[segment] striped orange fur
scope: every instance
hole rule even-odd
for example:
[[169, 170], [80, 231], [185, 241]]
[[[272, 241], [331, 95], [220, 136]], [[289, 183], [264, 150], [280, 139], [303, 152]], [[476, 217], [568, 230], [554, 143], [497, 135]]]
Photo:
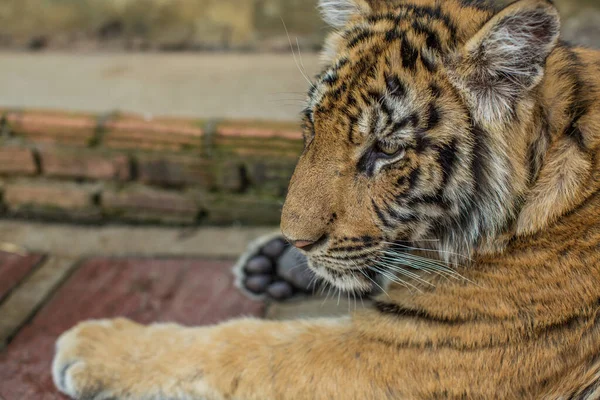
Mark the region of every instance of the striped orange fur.
[[292, 242], [301, 242], [315, 272], [331, 284], [350, 291], [368, 292], [375, 286], [385, 286], [372, 307], [356, 312], [351, 318], [273, 322], [246, 319], [208, 328], [184, 328], [173, 325], [140, 326], [124, 320], [83, 323], [61, 337], [52, 371], [58, 388], [76, 398], [339, 399], [597, 399], [600, 391], [600, 52], [573, 47], [559, 40], [559, 14], [548, 0], [520, 0], [502, 9], [474, 0], [321, 0], [324, 19], [336, 28], [325, 45], [323, 73], [314, 81], [304, 113], [305, 149], [294, 174], [282, 218], [282, 233]]

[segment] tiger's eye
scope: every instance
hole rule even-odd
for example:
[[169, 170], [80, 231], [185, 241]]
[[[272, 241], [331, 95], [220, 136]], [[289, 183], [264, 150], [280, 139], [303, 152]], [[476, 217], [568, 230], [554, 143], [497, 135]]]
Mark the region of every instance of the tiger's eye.
[[379, 142], [378, 144], [377, 142], [376, 148], [377, 152], [385, 156], [390, 157], [395, 157], [399, 155], [404, 152], [404, 147], [399, 144], [391, 144]]

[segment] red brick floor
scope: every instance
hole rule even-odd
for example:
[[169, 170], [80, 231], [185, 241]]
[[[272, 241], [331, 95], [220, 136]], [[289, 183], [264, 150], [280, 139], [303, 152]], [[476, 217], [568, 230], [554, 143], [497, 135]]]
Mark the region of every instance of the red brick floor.
[[161, 321], [175, 322], [188, 325], [202, 325], [215, 323], [237, 316], [263, 316], [264, 304], [251, 301], [242, 296], [233, 286], [230, 270], [231, 262], [184, 259], [114, 259], [98, 258], [85, 262], [37, 314], [30, 323], [23, 328], [0, 356], [0, 400], [31, 400], [64, 399], [54, 389], [50, 373], [50, 367], [55, 341], [61, 333], [82, 320], [123, 316], [145, 323]]
[[15, 254], [3, 252], [0, 252], [0, 300], [1, 302], [13, 288], [39, 264], [43, 257], [38, 255], [31, 255], [23, 256]]

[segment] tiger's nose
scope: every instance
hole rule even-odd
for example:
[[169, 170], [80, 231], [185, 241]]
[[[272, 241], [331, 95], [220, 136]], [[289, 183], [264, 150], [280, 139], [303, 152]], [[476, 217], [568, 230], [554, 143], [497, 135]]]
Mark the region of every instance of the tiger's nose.
[[324, 235], [319, 238], [315, 240], [293, 240], [286, 238], [292, 245], [299, 249], [304, 251], [309, 252], [316, 247], [325, 241], [326, 239], [325, 235]]
[[301, 249], [307, 249], [315, 243], [314, 241], [307, 241], [299, 240], [294, 242], [293, 241], [293, 245], [298, 248]]

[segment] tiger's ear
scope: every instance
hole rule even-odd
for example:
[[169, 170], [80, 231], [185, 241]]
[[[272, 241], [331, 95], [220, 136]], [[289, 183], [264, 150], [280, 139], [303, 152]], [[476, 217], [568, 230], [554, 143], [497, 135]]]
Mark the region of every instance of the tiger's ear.
[[461, 51], [449, 60], [448, 65], [449, 76], [457, 88], [461, 90], [474, 113], [474, 117], [485, 123], [502, 124], [510, 121], [516, 103], [540, 83], [543, 78], [546, 60], [558, 41], [560, 30], [560, 19], [556, 9], [548, 0], [521, 0], [509, 6], [496, 15], [473, 37], [468, 41]]
[[353, 16], [368, 14], [371, 10], [369, 3], [370, 0], [319, 0], [318, 8], [319, 8], [323, 17], [324, 21], [333, 27], [340, 28], [344, 26]]

